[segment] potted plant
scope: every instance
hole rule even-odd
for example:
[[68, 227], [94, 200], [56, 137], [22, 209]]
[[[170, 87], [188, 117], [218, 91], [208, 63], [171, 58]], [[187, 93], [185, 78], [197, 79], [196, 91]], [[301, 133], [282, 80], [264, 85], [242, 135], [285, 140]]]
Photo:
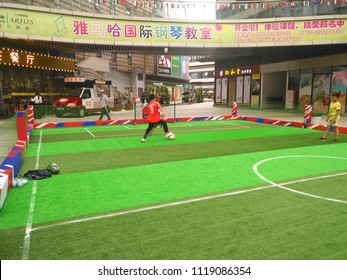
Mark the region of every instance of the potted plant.
[[133, 102], [129, 101], [131, 100], [129, 98], [125, 104], [125, 110], [132, 110], [133, 108]]
[[120, 100], [116, 98], [114, 100], [114, 111], [121, 111], [122, 107], [122, 104]]

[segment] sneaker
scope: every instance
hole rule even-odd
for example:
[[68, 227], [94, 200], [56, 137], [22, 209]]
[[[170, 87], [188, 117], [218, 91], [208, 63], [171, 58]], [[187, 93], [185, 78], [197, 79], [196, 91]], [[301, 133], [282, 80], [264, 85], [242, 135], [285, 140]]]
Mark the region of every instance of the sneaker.
[[174, 134], [172, 132], [168, 132], [165, 136], [167, 138], [171, 136], [172, 135]]
[[339, 141], [336, 139], [334, 139], [333, 142], [337, 143]]
[[320, 139], [319, 137], [319, 140], [324, 141], [326, 141], [326, 138], [321, 137]]
[[146, 142], [146, 139], [144, 138], [142, 138], [141, 142]]

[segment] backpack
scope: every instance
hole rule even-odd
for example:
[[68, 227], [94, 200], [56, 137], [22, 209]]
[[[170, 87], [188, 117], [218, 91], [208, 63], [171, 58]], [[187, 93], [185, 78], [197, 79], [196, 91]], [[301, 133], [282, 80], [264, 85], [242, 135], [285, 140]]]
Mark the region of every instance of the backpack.
[[32, 180], [39, 180], [51, 177], [52, 176], [52, 172], [48, 169], [44, 169], [42, 170], [36, 169], [38, 170], [30, 170], [23, 175], [23, 176], [27, 177]]

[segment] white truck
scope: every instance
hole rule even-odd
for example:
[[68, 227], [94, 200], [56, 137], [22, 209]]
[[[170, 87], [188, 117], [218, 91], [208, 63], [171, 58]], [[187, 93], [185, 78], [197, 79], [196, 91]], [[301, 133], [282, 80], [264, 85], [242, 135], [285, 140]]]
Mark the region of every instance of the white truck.
[[110, 81], [98, 80], [97, 79], [93, 80], [86, 79], [82, 77], [66, 77], [64, 81], [67, 92], [63, 95], [54, 100], [53, 105], [53, 112], [57, 117], [61, 117], [67, 114], [71, 114], [76, 115], [83, 118], [86, 114], [96, 112], [101, 112], [99, 90], [104, 89], [105, 93], [108, 97], [108, 105], [113, 107], [114, 101], [114, 97], [113, 88]]

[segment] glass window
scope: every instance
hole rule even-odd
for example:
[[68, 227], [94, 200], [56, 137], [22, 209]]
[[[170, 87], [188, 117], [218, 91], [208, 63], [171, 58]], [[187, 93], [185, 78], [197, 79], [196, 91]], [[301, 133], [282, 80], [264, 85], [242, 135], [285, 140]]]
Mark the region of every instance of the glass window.
[[289, 71], [289, 77], [288, 86], [288, 90], [299, 90], [300, 78], [300, 70], [291, 70], [293, 71]]

